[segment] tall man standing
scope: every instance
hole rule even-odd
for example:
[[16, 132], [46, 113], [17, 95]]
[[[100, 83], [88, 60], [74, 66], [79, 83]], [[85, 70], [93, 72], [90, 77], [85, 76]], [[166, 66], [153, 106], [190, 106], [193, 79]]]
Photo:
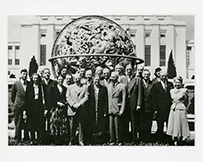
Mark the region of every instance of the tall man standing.
[[53, 108], [51, 97], [52, 99], [51, 94], [52, 96], [51, 91], [52, 87], [56, 84], [57, 84], [57, 82], [51, 79], [50, 78], [51, 74], [49, 69], [47, 68], [46, 67], [43, 71], [43, 79], [41, 84], [45, 86], [45, 90], [47, 95], [45, 97], [45, 102], [46, 104], [44, 114], [44, 118], [45, 116], [44, 121], [43, 140], [46, 144], [46, 142], [51, 142], [48, 140], [50, 140], [48, 136], [49, 136], [50, 130], [50, 119], [51, 115], [50, 113], [52, 106]]
[[161, 142], [163, 142], [164, 138], [164, 134], [163, 129], [164, 129], [164, 125], [165, 121], [167, 123], [170, 110], [170, 107], [172, 103], [170, 94], [170, 90], [173, 88], [173, 84], [172, 83], [168, 81], [166, 73], [162, 73], [160, 79], [162, 80], [159, 82], [155, 83], [152, 90], [153, 102], [153, 107], [154, 111], [157, 111], [157, 116], [156, 116], [158, 127], [157, 131], [158, 137]]
[[126, 67], [126, 71], [127, 83], [126, 82], [128, 93], [128, 97], [127, 99], [128, 107], [130, 107], [131, 120], [131, 124], [132, 140], [134, 142], [138, 142], [138, 138], [137, 134], [140, 130], [140, 118], [141, 120], [140, 113], [142, 112], [143, 106], [142, 104], [143, 96], [142, 82], [140, 78], [135, 75], [137, 70], [135, 65], [134, 68], [135, 68], [133, 72], [133, 66], [130, 64], [129, 63]]
[[126, 89], [124, 84], [118, 82], [118, 73], [116, 72], [112, 72], [111, 75], [111, 83], [107, 85], [108, 96], [109, 110], [109, 120], [110, 138], [110, 142], [114, 143], [114, 142], [118, 144], [120, 142], [120, 134], [119, 125], [120, 127], [119, 119], [120, 117], [123, 113], [125, 108], [126, 96]]
[[142, 83], [144, 96], [143, 101], [144, 110], [142, 118], [142, 122], [141, 123], [143, 130], [143, 135], [141, 140], [146, 142], [150, 142], [151, 138], [151, 130], [153, 117], [153, 113], [152, 96], [152, 90], [153, 84], [151, 80], [150, 81], [150, 76], [151, 74], [149, 70], [148, 69], [144, 69], [142, 75], [143, 76]]
[[[26, 90], [28, 82], [27, 81], [27, 71], [26, 69], [22, 69], [20, 72], [20, 77], [19, 81], [16, 81], [13, 86], [12, 88], [11, 95], [11, 100], [13, 103], [14, 109], [15, 127], [15, 140], [20, 141], [22, 137], [21, 138], [22, 133], [21, 135], [23, 120], [23, 112], [25, 115], [25, 108]], [[27, 130], [24, 130], [24, 139], [28, 139], [28, 134]]]

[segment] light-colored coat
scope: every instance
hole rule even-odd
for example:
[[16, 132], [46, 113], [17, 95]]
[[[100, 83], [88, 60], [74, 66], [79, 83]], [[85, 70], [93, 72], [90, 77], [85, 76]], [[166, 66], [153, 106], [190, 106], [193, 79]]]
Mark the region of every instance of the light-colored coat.
[[120, 110], [122, 114], [123, 113], [125, 108], [126, 91], [126, 88], [124, 84], [122, 83], [117, 82], [115, 85], [115, 87], [113, 90], [113, 84], [111, 83], [107, 85], [108, 94], [109, 110], [109, 114], [114, 114], [118, 115], [118, 114]]
[[82, 107], [83, 105], [88, 99], [88, 95], [87, 86], [83, 85], [80, 87], [75, 84], [73, 84], [67, 87], [66, 97], [68, 105], [68, 109], [67, 114], [69, 116], [74, 116], [76, 113], [76, 111], [73, 111], [71, 107], [76, 103], [79, 103]]

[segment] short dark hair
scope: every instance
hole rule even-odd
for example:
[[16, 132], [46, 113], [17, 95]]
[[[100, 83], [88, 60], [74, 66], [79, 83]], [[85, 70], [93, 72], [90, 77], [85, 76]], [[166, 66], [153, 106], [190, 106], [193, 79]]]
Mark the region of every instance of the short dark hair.
[[27, 69], [22, 69], [20, 72], [20, 73], [25, 72], [27, 73], [28, 72]]

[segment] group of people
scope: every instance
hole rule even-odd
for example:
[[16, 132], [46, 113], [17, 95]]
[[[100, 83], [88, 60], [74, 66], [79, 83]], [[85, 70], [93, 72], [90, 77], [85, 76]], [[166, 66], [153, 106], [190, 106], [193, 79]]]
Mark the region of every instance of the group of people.
[[136, 144], [141, 141], [146, 142], [152, 142], [151, 134], [152, 122], [155, 118], [157, 122], [157, 140], [161, 142], [165, 141], [164, 123], [167, 123], [167, 129], [166, 134], [172, 137], [171, 139], [176, 146], [180, 141], [185, 140], [189, 137], [190, 133], [186, 113], [187, 115], [188, 98], [187, 91], [183, 86], [183, 81], [182, 77], [178, 77], [174, 78], [174, 84], [168, 81], [167, 74], [163, 72], [161, 68], [155, 68], [155, 78], [150, 80], [151, 75], [149, 70], [141, 66], [129, 64], [124, 67], [118, 64], [114, 69], [104, 68], [97, 66], [94, 72], [90, 69], [86, 69], [82, 67], [73, 75], [69, 74], [66, 67], [62, 68], [60, 73], [55, 80], [50, 79], [51, 72], [47, 67], [40, 74], [36, 73], [32, 74], [29, 83], [27, 80], [27, 70], [23, 68], [20, 72], [20, 79], [14, 83], [11, 93], [11, 99], [14, 104], [15, 130], [15, 140], [22, 140], [21, 130], [24, 129], [24, 140], [37, 140], [45, 144], [67, 144], [71, 145], [75, 144], [84, 145], [101, 145], [105, 143], [112, 145], [121, 145], [127, 142]]

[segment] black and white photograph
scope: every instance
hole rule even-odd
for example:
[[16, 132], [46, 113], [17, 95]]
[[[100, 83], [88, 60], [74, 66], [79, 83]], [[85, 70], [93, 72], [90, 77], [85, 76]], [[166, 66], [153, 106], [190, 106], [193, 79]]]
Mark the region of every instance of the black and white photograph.
[[76, 161], [124, 161], [132, 160], [151, 161], [201, 161], [203, 157], [201, 153], [202, 131], [201, 127], [202, 123], [201, 94], [203, 90], [201, 84], [201, 69], [202, 63], [201, 46], [202, 24], [201, 19], [203, 15], [200, 8], [203, 7], [203, 2], [190, 0], [182, 1], [156, 1], [143, 0], [143, 2], [121, 1], [95, 1], [90, 0], [66, 1], [16, 1], [10, 0], [2, 3], [0, 17], [2, 21], [1, 26], [2, 35], [0, 39], [2, 49], [1, 67], [2, 79], [0, 79], [2, 88], [1, 103], [2, 103], [1, 122], [2, 137], [1, 137], [3, 161], [63, 161], [71, 160]]
[[194, 103], [195, 93], [194, 38], [194, 15], [84, 15], [47, 15], [19, 16], [8, 16], [8, 89], [9, 95], [8, 112], [8, 145], [70, 145], [91, 146], [96, 145], [107, 146], [151, 146], [155, 145], [172, 146], [194, 146], [195, 140], [195, 110]]

